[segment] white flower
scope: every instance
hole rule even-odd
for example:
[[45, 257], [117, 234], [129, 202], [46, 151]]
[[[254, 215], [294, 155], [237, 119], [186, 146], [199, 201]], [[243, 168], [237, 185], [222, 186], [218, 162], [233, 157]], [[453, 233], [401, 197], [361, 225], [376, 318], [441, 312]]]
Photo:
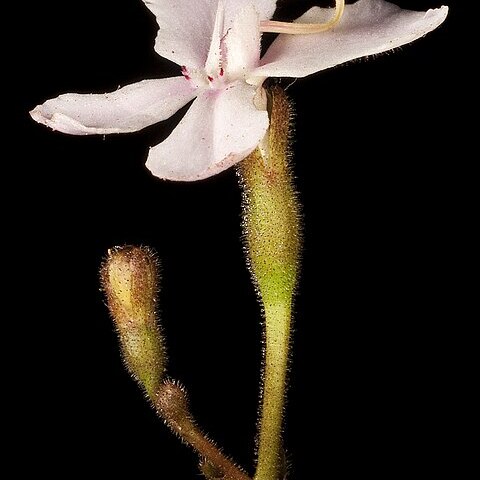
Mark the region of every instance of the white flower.
[[[47, 101], [30, 112], [34, 120], [62, 132], [75, 135], [125, 133], [139, 130], [168, 118], [191, 100], [195, 99], [185, 116], [166, 140], [150, 149], [146, 165], [153, 174], [164, 179], [187, 181], [203, 179], [220, 172], [243, 159], [259, 145], [268, 130], [269, 121], [261, 85], [267, 77], [302, 77], [354, 59], [387, 51], [421, 37], [443, 23], [448, 11], [447, 7], [421, 12], [405, 10], [382, 0], [359, 0], [356, 4], [346, 6], [341, 21], [328, 31], [307, 35], [279, 34], [264, 56], [260, 58], [261, 31], [267, 31], [276, 6], [276, 0], [143, 0], [147, 7], [155, 14], [159, 27], [155, 45], [156, 53], [180, 65], [182, 75], [173, 78], [146, 80], [126, 86], [111, 93], [86, 95], [69, 93]], [[313, 7], [296, 21], [303, 24], [324, 23], [331, 17], [332, 9]]]

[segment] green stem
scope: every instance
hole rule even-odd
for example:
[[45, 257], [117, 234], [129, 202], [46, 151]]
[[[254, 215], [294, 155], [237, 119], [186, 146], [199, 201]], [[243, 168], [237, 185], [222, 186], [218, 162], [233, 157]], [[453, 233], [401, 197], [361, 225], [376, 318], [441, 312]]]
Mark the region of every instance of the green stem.
[[281, 468], [283, 451], [281, 436], [288, 361], [289, 344], [291, 320], [291, 310], [290, 306], [279, 305], [274, 307], [271, 306], [265, 309], [265, 355], [263, 399], [261, 410], [260, 429], [258, 443], [258, 462], [255, 480], [277, 480]]

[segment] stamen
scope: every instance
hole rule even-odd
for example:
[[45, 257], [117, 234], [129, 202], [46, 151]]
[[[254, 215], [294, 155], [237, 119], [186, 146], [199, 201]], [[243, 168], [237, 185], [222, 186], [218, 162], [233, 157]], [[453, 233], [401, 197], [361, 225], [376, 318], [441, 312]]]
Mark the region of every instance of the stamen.
[[260, 31], [264, 33], [302, 34], [313, 34], [322, 32], [330, 29], [339, 22], [343, 15], [345, 7], [345, 0], [335, 0], [335, 12], [331, 20], [325, 23], [311, 24], [294, 23], [273, 21], [264, 21], [260, 22]]

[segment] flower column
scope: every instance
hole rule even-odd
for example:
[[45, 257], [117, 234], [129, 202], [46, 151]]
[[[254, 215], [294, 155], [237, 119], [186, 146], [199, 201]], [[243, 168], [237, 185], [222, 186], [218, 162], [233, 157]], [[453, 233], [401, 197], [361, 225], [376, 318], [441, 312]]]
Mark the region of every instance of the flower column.
[[255, 480], [276, 480], [280, 478], [283, 453], [281, 437], [283, 411], [290, 339], [292, 301], [297, 282], [301, 241], [299, 205], [293, 185], [290, 167], [288, 163], [288, 143], [290, 116], [290, 106], [282, 89], [275, 88], [269, 91], [270, 107], [270, 128], [265, 149], [258, 148], [240, 164], [238, 171], [244, 194], [243, 211], [243, 224], [246, 250], [250, 268], [260, 299], [264, 314], [265, 327], [264, 374], [263, 379], [264, 383], [259, 426], [257, 470]]

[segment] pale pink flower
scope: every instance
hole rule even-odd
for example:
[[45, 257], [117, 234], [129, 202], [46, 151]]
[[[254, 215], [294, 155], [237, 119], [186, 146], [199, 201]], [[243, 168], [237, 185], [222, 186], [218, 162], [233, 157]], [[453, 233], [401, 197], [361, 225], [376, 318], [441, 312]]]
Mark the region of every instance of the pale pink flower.
[[[405, 10], [382, 0], [361, 0], [346, 7], [340, 22], [328, 31], [307, 35], [279, 34], [261, 59], [261, 25], [266, 25], [273, 15], [276, 5], [276, 0], [144, 0], [145, 5], [154, 13], [159, 26], [155, 47], [157, 53], [179, 65], [179, 77], [144, 80], [105, 94], [63, 94], [38, 106], [30, 113], [34, 120], [64, 133], [76, 135], [123, 133], [137, 131], [168, 118], [189, 102], [194, 100], [184, 117], [166, 140], [150, 149], [146, 165], [154, 175], [164, 179], [186, 181], [198, 180], [217, 174], [243, 159], [259, 145], [267, 133], [269, 121], [262, 85], [266, 77], [303, 77], [354, 59], [387, 51], [420, 38], [440, 25], [447, 15], [448, 7], [422, 12]], [[331, 16], [332, 9], [313, 7], [295, 21], [301, 23], [325, 23]]]

